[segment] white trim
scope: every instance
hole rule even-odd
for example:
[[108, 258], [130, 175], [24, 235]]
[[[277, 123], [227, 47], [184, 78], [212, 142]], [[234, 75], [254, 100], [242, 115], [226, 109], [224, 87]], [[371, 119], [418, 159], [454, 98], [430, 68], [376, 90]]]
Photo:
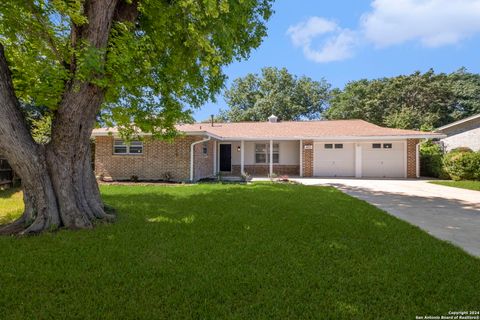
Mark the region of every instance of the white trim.
[[362, 148], [361, 144], [357, 143], [356, 145], [355, 143], [355, 177], [357, 178], [361, 178], [362, 176]]
[[190, 147], [190, 181], [194, 181], [194, 148], [197, 144], [206, 142], [212, 139], [210, 138], [212, 137], [208, 137], [199, 141], [193, 142]]
[[269, 149], [270, 157], [269, 168], [270, 176], [272, 176], [273, 172], [273, 140], [270, 140], [270, 151]]
[[407, 140], [405, 140], [404, 143], [404, 178], [407, 178], [408, 176], [408, 155]]
[[249, 141], [257, 141], [274, 140], [278, 141], [305, 140], [311, 140], [319, 142], [330, 141], [342, 141], [346, 142], [359, 141], [379, 140], [383, 141], [411, 139], [417, 138], [422, 139], [444, 138], [447, 136], [444, 134], [422, 134], [424, 135], [419, 135], [377, 136], [336, 136], [314, 137], [303, 136], [281, 137], [223, 137], [219, 140], [228, 141], [238, 141], [242, 140]]
[[480, 114], [477, 114], [457, 121], [443, 126], [436, 129], [434, 130], [436, 131], [440, 131], [454, 126], [459, 125], [466, 122], [480, 118]]
[[300, 140], [300, 149], [299, 147], [300, 151], [300, 158], [299, 173], [300, 177], [303, 177], [303, 140]]
[[241, 151], [241, 175], [244, 175], [245, 174], [244, 169], [244, 157], [245, 149], [244, 151], [245, 147], [243, 139], [241, 142], [241, 147], [240, 145]]
[[217, 140], [214, 140], [213, 143], [213, 175], [215, 176], [217, 173], [217, 144]]
[[[133, 140], [129, 142], [132, 142], [134, 141], [141, 142], [142, 152], [140, 153], [134, 153], [130, 152], [131, 144], [125, 144], [125, 140], [121, 139], [115, 139], [114, 137], [113, 143], [112, 154], [116, 156], [136, 156], [134, 155], [140, 156], [144, 155], [144, 145], [143, 141], [139, 140]], [[124, 147], [126, 148], [126, 152], [125, 153], [121, 153], [115, 152], [115, 148], [117, 147]], [[115, 141], [122, 141], [123, 144], [121, 145], [115, 145]]]
[[[444, 138], [448, 136], [441, 133], [428, 133], [408, 135], [397, 135], [375, 136], [294, 136], [280, 137], [276, 136], [250, 137], [223, 137], [204, 131], [192, 131], [188, 132], [181, 132], [185, 135], [205, 135], [221, 141], [239, 141], [243, 140], [248, 141], [255, 141], [262, 140], [264, 141], [273, 140], [283, 141], [298, 140], [329, 141], [333, 140], [338, 141], [356, 141], [369, 140], [416, 139], [423, 139]], [[92, 137], [103, 136], [119, 136], [118, 132], [92, 132]], [[150, 136], [150, 133], [141, 133], [137, 136]]]

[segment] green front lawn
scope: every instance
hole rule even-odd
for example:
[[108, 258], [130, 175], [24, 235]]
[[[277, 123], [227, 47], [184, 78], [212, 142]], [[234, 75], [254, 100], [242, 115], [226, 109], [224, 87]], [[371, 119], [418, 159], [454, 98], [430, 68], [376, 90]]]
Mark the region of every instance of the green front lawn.
[[[289, 319], [414, 319], [416, 315], [440, 315], [452, 310], [478, 310], [480, 298], [480, 260], [397, 219], [364, 202], [354, 199], [332, 188], [266, 184], [242, 185], [204, 185], [161, 187], [157, 186], [103, 186], [102, 191], [105, 202], [117, 208], [119, 215], [117, 224], [100, 226], [93, 231], [61, 232], [26, 238], [0, 237], [0, 319]], [[0, 194], [0, 215], [11, 215], [3, 205], [18, 194]]]
[[480, 191], [480, 181], [461, 181], [445, 180], [443, 181], [430, 181], [430, 183], [447, 186], [460, 188], [473, 190]]

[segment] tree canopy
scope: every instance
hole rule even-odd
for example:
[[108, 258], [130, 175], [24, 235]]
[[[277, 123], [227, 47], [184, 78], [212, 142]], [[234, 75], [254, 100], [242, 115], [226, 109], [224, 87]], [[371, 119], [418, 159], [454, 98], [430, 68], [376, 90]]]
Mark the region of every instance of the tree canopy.
[[[251, 49], [257, 47], [266, 33], [265, 21], [271, 16], [271, 0], [223, 1], [210, 0], [200, 1], [183, 0], [171, 1], [145, 0], [139, 1], [120, 1], [112, 19], [110, 32], [102, 34], [81, 35], [89, 23], [86, 13], [91, 2], [87, 0], [64, 1], [60, 0], [4, 0], [0, 5], [0, 38], [11, 68], [14, 87], [20, 101], [30, 105], [55, 110], [61, 101], [65, 91], [75, 81], [92, 83], [103, 90], [102, 121], [110, 125], [115, 124], [127, 128], [133, 123], [146, 132], [159, 133], [171, 132], [176, 121], [191, 121], [191, 108], [199, 107], [218, 92], [222, 88], [225, 78], [221, 68], [236, 59], [247, 58]], [[99, 45], [103, 38], [109, 38], [105, 46]], [[98, 19], [104, 19], [109, 17], [99, 15]]]
[[261, 70], [261, 74], [249, 74], [241, 78], [235, 79], [231, 87], [225, 91], [225, 99], [228, 106], [228, 110], [221, 110], [219, 117], [221, 120], [234, 122], [243, 121], [265, 121], [271, 114], [275, 114], [281, 120], [319, 119], [327, 104], [329, 97], [330, 89], [330, 85], [323, 79], [315, 81], [305, 76], [298, 77], [289, 73], [287, 69], [280, 69], [272, 67], [266, 67]]
[[91, 164], [90, 136], [99, 116], [103, 124], [119, 126], [123, 135], [130, 135], [137, 128], [154, 136], [171, 137], [176, 135], [174, 124], [191, 120], [191, 108], [199, 107], [218, 92], [223, 86], [225, 78], [221, 68], [237, 59], [247, 58], [253, 48], [258, 47], [266, 33], [265, 23], [272, 13], [270, 0], [17, 0], [1, 0], [0, 6], [0, 148], [12, 167], [21, 177], [24, 194], [25, 210], [21, 218], [9, 225], [0, 227], [0, 234], [30, 234], [63, 227], [73, 229], [93, 227], [97, 220], [110, 221], [114, 217], [104, 209]]
[[410, 129], [431, 129], [480, 112], [480, 75], [467, 72], [464, 68], [450, 74], [436, 73], [432, 70], [424, 73], [416, 72], [412, 74], [372, 80], [365, 79], [349, 82], [342, 91], [337, 89], [333, 91], [330, 106], [323, 115], [329, 119], [363, 119], [376, 124], [391, 127]]

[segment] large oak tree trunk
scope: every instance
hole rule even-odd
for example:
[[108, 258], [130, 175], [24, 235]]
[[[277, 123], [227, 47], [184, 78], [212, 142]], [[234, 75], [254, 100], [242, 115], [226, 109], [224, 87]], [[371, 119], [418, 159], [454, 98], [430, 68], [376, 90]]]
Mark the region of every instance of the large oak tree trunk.
[[[17, 174], [21, 177], [24, 194], [25, 210], [22, 216], [16, 221], [8, 225], [0, 226], [0, 234], [31, 234], [63, 227], [71, 229], [92, 228], [97, 221], [110, 221], [115, 217], [105, 212], [91, 164], [90, 136], [95, 122], [95, 118], [104, 100], [105, 92], [95, 84], [73, 80], [67, 83], [63, 98], [54, 115], [51, 142], [45, 146], [36, 144], [32, 138], [27, 127], [14, 91], [10, 71], [3, 51], [3, 47], [0, 43], [0, 148]], [[86, 43], [97, 48], [106, 48], [112, 23], [116, 20], [134, 20], [137, 15], [136, 0], [130, 3], [116, 0], [85, 0], [84, 10], [89, 22], [81, 26], [74, 26], [72, 30], [72, 47]], [[75, 74], [75, 56], [70, 64], [71, 73]]]
[[0, 227], [0, 234], [31, 234], [63, 227], [72, 229], [89, 228], [98, 220], [112, 220], [112, 216], [105, 213], [90, 161], [91, 154], [89, 137], [95, 121], [95, 115], [103, 99], [103, 94], [96, 88], [90, 85], [84, 85], [84, 90], [76, 90], [72, 102], [68, 99], [63, 100], [69, 106], [61, 109], [57, 113], [68, 113], [70, 117], [58, 115], [55, 122], [51, 143], [46, 146], [35, 144], [28, 130], [14, 94], [10, 73], [3, 52], [3, 47], [0, 46], [0, 106], [2, 113], [0, 124], [0, 146], [16, 173], [21, 177], [24, 194], [25, 210], [21, 218], [11, 224]]

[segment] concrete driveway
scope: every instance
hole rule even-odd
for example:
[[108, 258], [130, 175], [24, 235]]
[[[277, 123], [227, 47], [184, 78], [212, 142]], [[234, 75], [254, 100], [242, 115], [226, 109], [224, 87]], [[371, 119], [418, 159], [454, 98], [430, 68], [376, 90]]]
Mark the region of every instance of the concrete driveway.
[[474, 191], [431, 184], [424, 180], [338, 179], [297, 178], [293, 179], [306, 185], [327, 185], [334, 186], [350, 195], [368, 202], [397, 217], [421, 228], [437, 238], [448, 241], [462, 248], [471, 254], [480, 257], [480, 191]]

